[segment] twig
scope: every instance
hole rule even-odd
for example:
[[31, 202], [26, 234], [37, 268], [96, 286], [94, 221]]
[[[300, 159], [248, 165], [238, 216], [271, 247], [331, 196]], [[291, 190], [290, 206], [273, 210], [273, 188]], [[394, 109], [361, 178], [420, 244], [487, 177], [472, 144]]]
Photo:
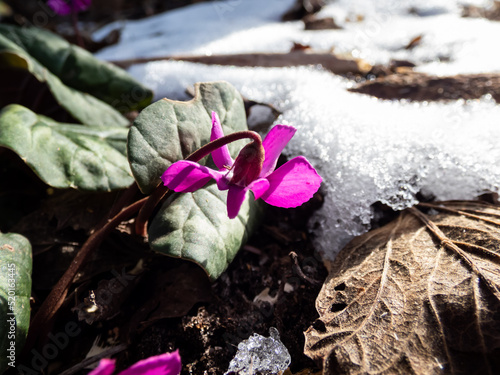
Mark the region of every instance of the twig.
[[292, 260], [294, 264], [293, 267], [294, 271], [298, 274], [298, 276], [305, 280], [311, 284], [316, 285], [320, 285], [321, 283], [320, 281], [313, 279], [308, 276], [304, 274], [298, 262], [298, 256], [294, 251], [290, 251], [289, 255]]

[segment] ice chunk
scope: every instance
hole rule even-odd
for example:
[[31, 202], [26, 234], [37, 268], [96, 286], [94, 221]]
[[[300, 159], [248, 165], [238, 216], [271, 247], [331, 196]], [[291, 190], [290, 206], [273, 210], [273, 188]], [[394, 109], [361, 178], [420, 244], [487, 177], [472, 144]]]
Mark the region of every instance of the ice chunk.
[[252, 375], [259, 372], [263, 375], [267, 375], [278, 374], [282, 371], [286, 370], [291, 362], [291, 358], [287, 349], [280, 340], [278, 330], [272, 326], [269, 330], [270, 336], [268, 338], [254, 333], [251, 337], [239, 343], [237, 352], [235, 356], [231, 361], [228, 370], [225, 375], [233, 374], [244, 375]]

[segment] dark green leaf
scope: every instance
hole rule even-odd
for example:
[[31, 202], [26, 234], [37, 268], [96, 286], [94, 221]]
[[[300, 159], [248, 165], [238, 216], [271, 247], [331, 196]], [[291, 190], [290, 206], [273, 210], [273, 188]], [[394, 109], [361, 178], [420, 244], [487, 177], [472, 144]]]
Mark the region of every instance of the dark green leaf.
[[[195, 97], [192, 101], [182, 102], [164, 99], [154, 103], [142, 111], [135, 121], [130, 131], [128, 141], [128, 155], [132, 171], [139, 186], [144, 193], [150, 193], [160, 182], [160, 177], [163, 173], [173, 162], [183, 159], [191, 153], [209, 141], [211, 129], [211, 111], [217, 111], [225, 134], [247, 129], [245, 111], [241, 96], [233, 86], [225, 82], [195, 84]], [[243, 146], [245, 141], [231, 144], [230, 149], [233, 155]]]
[[[0, 349], [2, 354], [0, 356], [0, 374], [8, 368], [10, 362], [12, 367], [17, 363], [16, 358], [20, 354], [26, 338], [29, 326], [30, 318], [30, 307], [32, 263], [31, 246], [28, 240], [24, 237], [18, 234], [10, 233], [4, 234], [0, 233]], [[14, 359], [10, 358], [12, 347], [13, 349]]]
[[17, 153], [45, 183], [57, 188], [76, 188], [89, 191], [106, 191], [128, 187], [133, 181], [125, 154], [126, 140], [128, 129], [120, 127], [102, 127], [80, 126], [58, 123], [46, 117], [37, 115], [31, 111], [19, 105], [11, 105], [4, 108], [0, 113], [0, 146], [6, 147]]
[[241, 208], [238, 216], [234, 219], [228, 219], [226, 205], [227, 191], [219, 191], [214, 183], [209, 186], [192, 193], [175, 194], [171, 199], [166, 201], [152, 222], [149, 231], [149, 241], [152, 249], [170, 256], [191, 260], [203, 267], [211, 279], [215, 280], [227, 267], [258, 224], [262, 211], [249, 193]]
[[[9, 68], [2, 71], [3, 74], [10, 74], [10, 69], [20, 69], [28, 71], [40, 82], [45, 82], [58, 103], [77, 120], [83, 124], [94, 126], [127, 126], [129, 121], [111, 106], [90, 95], [83, 93], [65, 85], [57, 76], [52, 73], [13, 41], [0, 34], [0, 68]], [[0, 76], [1, 81], [6, 78]]]
[[111, 64], [99, 60], [87, 51], [66, 41], [53, 33], [43, 30], [32, 28], [22, 28], [9, 25], [0, 25], [0, 34], [15, 43], [62, 81], [66, 85], [82, 92], [87, 93], [109, 104], [120, 112], [126, 112], [141, 109], [150, 104], [152, 97], [152, 92], [144, 87], [123, 70]]

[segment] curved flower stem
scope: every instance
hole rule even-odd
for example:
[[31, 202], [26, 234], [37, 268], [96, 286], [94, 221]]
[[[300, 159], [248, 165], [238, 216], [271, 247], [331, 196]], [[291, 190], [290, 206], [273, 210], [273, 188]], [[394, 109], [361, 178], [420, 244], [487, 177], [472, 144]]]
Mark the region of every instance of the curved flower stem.
[[[197, 162], [217, 149], [232, 142], [246, 138], [251, 139], [259, 146], [262, 146], [262, 140], [259, 134], [253, 131], [249, 131], [247, 130], [233, 133], [210, 142], [201, 147], [185, 158], [185, 160], [190, 161]], [[146, 237], [147, 232], [147, 224], [149, 219], [156, 207], [163, 199], [169, 190], [169, 189], [160, 183], [155, 190], [149, 197], [136, 218], [135, 227], [136, 234]]]
[[160, 183], [147, 200], [140, 210], [135, 222], [135, 230], [136, 234], [145, 237], [147, 234], [147, 223], [155, 208], [163, 199], [170, 190], [165, 186]]
[[146, 197], [124, 208], [104, 225], [94, 232], [87, 240], [79, 251], [66, 271], [53, 288], [45, 300], [37, 313], [31, 323], [23, 352], [24, 356], [28, 354], [30, 349], [35, 345], [37, 340], [42, 334], [47, 333], [51, 327], [51, 321], [62, 304], [77, 273], [84, 262], [92, 252], [102, 241], [118, 224], [134, 215], [143, 206], [147, 199]]
[[248, 131], [243, 131], [232, 133], [226, 136], [217, 139], [206, 144], [188, 156], [185, 160], [197, 162], [217, 149], [232, 142], [246, 138], [251, 139], [258, 145], [262, 146], [262, 140], [259, 134], [253, 131], [246, 130]]

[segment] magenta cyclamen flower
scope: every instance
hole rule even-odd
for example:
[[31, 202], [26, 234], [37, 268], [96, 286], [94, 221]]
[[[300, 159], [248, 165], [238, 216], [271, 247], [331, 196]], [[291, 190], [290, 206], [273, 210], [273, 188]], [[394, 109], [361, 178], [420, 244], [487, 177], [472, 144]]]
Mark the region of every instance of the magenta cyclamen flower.
[[[116, 375], [178, 375], [181, 370], [181, 361], [177, 350], [174, 352], [150, 357], [144, 360], [139, 361], [127, 369]], [[115, 360], [109, 359], [102, 359], [99, 364], [99, 366], [87, 375], [112, 375], [115, 369]]]
[[74, 12], [77, 13], [85, 10], [89, 8], [92, 0], [48, 0], [47, 4], [48, 4], [51, 9], [55, 12], [60, 15], [66, 15], [70, 14]]
[[[288, 208], [299, 206], [310, 199], [320, 186], [322, 179], [304, 156], [297, 156], [275, 170], [277, 161], [283, 149], [297, 131], [294, 127], [286, 125], [275, 125], [261, 143], [254, 141], [243, 148], [235, 160], [232, 159], [226, 145], [212, 152], [212, 158], [218, 170], [212, 169], [194, 162], [185, 160], [173, 163], [164, 173], [161, 177], [166, 187], [177, 192], [192, 192], [202, 187], [211, 179], [215, 180], [220, 190], [228, 190], [227, 205], [227, 211], [229, 218], [236, 218], [248, 190], [252, 191], [256, 199], [262, 198], [268, 204], [279, 207]], [[224, 136], [217, 113], [212, 111], [212, 125], [211, 142]]]

